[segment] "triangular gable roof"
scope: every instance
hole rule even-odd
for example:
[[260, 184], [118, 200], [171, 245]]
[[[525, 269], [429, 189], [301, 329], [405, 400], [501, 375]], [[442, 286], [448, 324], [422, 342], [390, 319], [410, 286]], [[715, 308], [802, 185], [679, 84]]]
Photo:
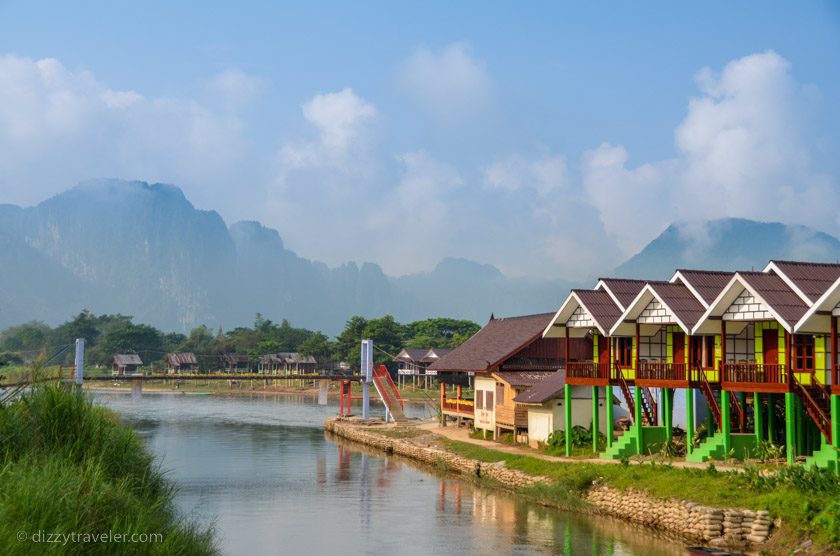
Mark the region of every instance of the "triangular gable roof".
[[541, 337], [543, 332], [553, 316], [553, 312], [534, 315], [491, 319], [486, 325], [463, 344], [429, 366], [429, 370], [450, 371], [487, 371], [523, 349]]
[[712, 303], [731, 279], [735, 272], [728, 271], [713, 271], [689, 269], [677, 269], [670, 280], [671, 283], [679, 281], [685, 285], [706, 308]]
[[516, 403], [533, 404], [541, 404], [557, 397], [563, 391], [566, 382], [565, 369], [562, 369], [550, 374], [527, 390], [515, 397], [513, 401]]
[[771, 260], [764, 269], [765, 273], [772, 272], [776, 274], [799, 296], [809, 305], [817, 301], [840, 276], [840, 264]]
[[429, 353], [430, 349], [410, 348], [404, 348], [394, 357], [394, 361], [419, 362]]
[[[720, 329], [719, 321], [735, 302], [745, 291], [754, 301], [754, 306], [748, 308], [751, 312], [745, 314], [748, 318], [751, 313], [767, 313], [791, 333], [794, 326], [810, 307], [787, 284], [782, 278], [774, 273], [752, 272], [736, 272], [732, 278], [694, 327], [691, 333], [717, 333]], [[762, 320], [761, 318], [754, 319], [747, 318], [743, 321]]]
[[825, 333], [830, 332], [830, 319], [832, 316], [840, 316], [840, 276], [826, 290], [824, 294], [819, 298], [814, 303], [797, 323], [794, 332]]
[[141, 365], [143, 364], [138, 354], [115, 354], [113, 357], [113, 363], [118, 366], [137, 365]]
[[655, 282], [651, 281], [644, 287], [615, 324], [610, 331], [610, 335], [628, 335], [635, 332], [635, 323], [655, 325], [677, 324], [686, 334], [690, 334], [693, 327], [704, 314], [705, 308], [696, 295], [683, 282]]
[[572, 290], [542, 334], [544, 338], [555, 338], [565, 336], [565, 329], [570, 320], [575, 319], [578, 326], [570, 325], [570, 335], [577, 337], [585, 336], [589, 329], [593, 327], [597, 328], [602, 335], [607, 335], [611, 326], [616, 322], [622, 311], [605, 289], [598, 290]]
[[600, 278], [595, 289], [604, 289], [612, 298], [623, 312], [627, 307], [635, 298], [645, 285], [647, 281], [636, 279], [612, 278]]
[[453, 351], [451, 348], [430, 348], [425, 354], [420, 361], [423, 363], [431, 363], [435, 361]]

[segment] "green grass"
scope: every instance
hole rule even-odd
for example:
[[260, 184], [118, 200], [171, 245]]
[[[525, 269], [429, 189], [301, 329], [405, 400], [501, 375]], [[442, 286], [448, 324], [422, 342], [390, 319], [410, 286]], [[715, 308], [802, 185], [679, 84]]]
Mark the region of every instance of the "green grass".
[[45, 546], [17, 540], [18, 532], [77, 533], [93, 533], [162, 534], [162, 542], [124, 544], [110, 543], [72, 544], [49, 544], [49, 552], [59, 554], [216, 554], [212, 532], [182, 519], [176, 512], [173, 502], [173, 487], [164, 477], [136, 434], [130, 429], [120, 424], [112, 412], [94, 405], [81, 395], [59, 387], [41, 387], [0, 408], [0, 542], [4, 554], [27, 554], [43, 552]]
[[554, 462], [525, 455], [514, 455], [464, 442], [442, 439], [446, 448], [465, 457], [485, 462], [505, 461], [507, 467], [529, 474], [548, 477], [552, 484], [526, 488], [523, 494], [541, 503], [571, 509], [581, 505], [586, 492], [595, 480], [618, 489], [635, 488], [657, 497], [682, 499], [719, 507], [738, 507], [756, 510], [769, 510], [774, 517], [780, 517], [784, 524], [783, 533], [792, 542], [801, 538], [811, 538], [818, 544], [840, 548], [840, 477], [827, 471], [804, 471], [801, 467], [776, 469], [768, 478], [758, 468], [748, 468], [746, 473], [716, 471], [713, 466], [705, 469], [679, 468], [657, 463], [636, 465]]

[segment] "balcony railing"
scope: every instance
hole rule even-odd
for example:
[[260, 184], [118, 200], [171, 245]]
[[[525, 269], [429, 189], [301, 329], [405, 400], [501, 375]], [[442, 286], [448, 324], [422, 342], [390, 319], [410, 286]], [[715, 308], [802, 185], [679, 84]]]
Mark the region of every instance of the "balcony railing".
[[748, 363], [743, 362], [735, 363], [721, 363], [722, 379], [722, 383], [745, 383], [762, 384], [783, 385], [787, 383], [787, 372], [784, 364], [770, 364], [756, 363], [752, 362]]
[[442, 411], [449, 411], [469, 415], [474, 415], [474, 400], [472, 399], [444, 398], [442, 405]]
[[687, 381], [687, 366], [683, 363], [655, 362], [649, 362], [641, 361], [636, 376], [637, 380], [679, 381]]
[[610, 377], [610, 367], [609, 363], [584, 362], [569, 362], [566, 367], [566, 374], [567, 378], [575, 378], [608, 381]]

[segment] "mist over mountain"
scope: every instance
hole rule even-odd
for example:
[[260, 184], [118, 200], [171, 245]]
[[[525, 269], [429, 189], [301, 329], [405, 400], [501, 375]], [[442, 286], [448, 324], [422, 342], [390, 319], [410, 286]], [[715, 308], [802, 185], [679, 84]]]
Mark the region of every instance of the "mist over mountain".
[[568, 289], [568, 282], [542, 283], [507, 279], [494, 267], [460, 259], [444, 259], [432, 272], [398, 277], [387, 277], [377, 264], [350, 262], [335, 268], [301, 257], [286, 248], [278, 232], [255, 222], [240, 222], [228, 227], [216, 212], [197, 210], [176, 186], [116, 180], [91, 180], [30, 208], [0, 205], [0, 328], [36, 318], [55, 325], [85, 307], [97, 313], [122, 313], [166, 330], [184, 331], [200, 324], [227, 329], [252, 322], [257, 311], [273, 320], [287, 319], [296, 325], [336, 334], [351, 315], [380, 316], [389, 312], [403, 322], [437, 315], [485, 321], [492, 311], [502, 314], [538, 311], [557, 304]]
[[[0, 206], [0, 328], [34, 319], [57, 325], [84, 308], [99, 313], [122, 313], [165, 330], [184, 331], [201, 324], [228, 329], [252, 322], [257, 311], [272, 320], [288, 319], [292, 324], [336, 334], [351, 315], [378, 316], [389, 313], [404, 322], [438, 315], [485, 322], [490, 314], [513, 315], [555, 310], [571, 287], [591, 287], [591, 283], [577, 284], [562, 280], [546, 281], [507, 278], [494, 266], [457, 258], [444, 258], [432, 271], [391, 278], [377, 264], [349, 262], [335, 268], [302, 257], [286, 248], [278, 232], [255, 222], [238, 222], [229, 227], [215, 211], [197, 210], [176, 186], [116, 180], [91, 180], [32, 207]], [[840, 256], [840, 240], [806, 227], [728, 219], [691, 226], [673, 225], [635, 256], [616, 269], [615, 275], [654, 278], [669, 277], [676, 267], [733, 268], [762, 268], [770, 258], [836, 261]]]
[[838, 262], [840, 258], [840, 240], [830, 235], [804, 226], [762, 222], [736, 218], [729, 218], [693, 224], [673, 224], [637, 254], [615, 269], [615, 275], [631, 278], [664, 279], [670, 278], [676, 268], [694, 268], [728, 270], [762, 270], [770, 259], [822, 262]]

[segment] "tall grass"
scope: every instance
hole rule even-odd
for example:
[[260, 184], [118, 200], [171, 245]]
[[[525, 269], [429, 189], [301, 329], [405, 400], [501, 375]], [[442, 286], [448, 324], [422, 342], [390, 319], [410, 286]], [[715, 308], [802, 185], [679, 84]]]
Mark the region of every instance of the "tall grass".
[[[173, 487], [165, 478], [137, 435], [130, 429], [120, 424], [112, 411], [94, 405], [81, 394], [58, 387], [41, 387], [0, 408], [0, 551], [4, 554], [29, 554], [47, 552], [58, 554], [212, 554], [216, 552], [211, 531], [180, 519], [173, 502]], [[163, 541], [146, 543], [35, 544], [30, 540], [18, 540], [20, 530], [30, 536], [39, 531], [47, 533], [81, 533], [160, 534]]]

